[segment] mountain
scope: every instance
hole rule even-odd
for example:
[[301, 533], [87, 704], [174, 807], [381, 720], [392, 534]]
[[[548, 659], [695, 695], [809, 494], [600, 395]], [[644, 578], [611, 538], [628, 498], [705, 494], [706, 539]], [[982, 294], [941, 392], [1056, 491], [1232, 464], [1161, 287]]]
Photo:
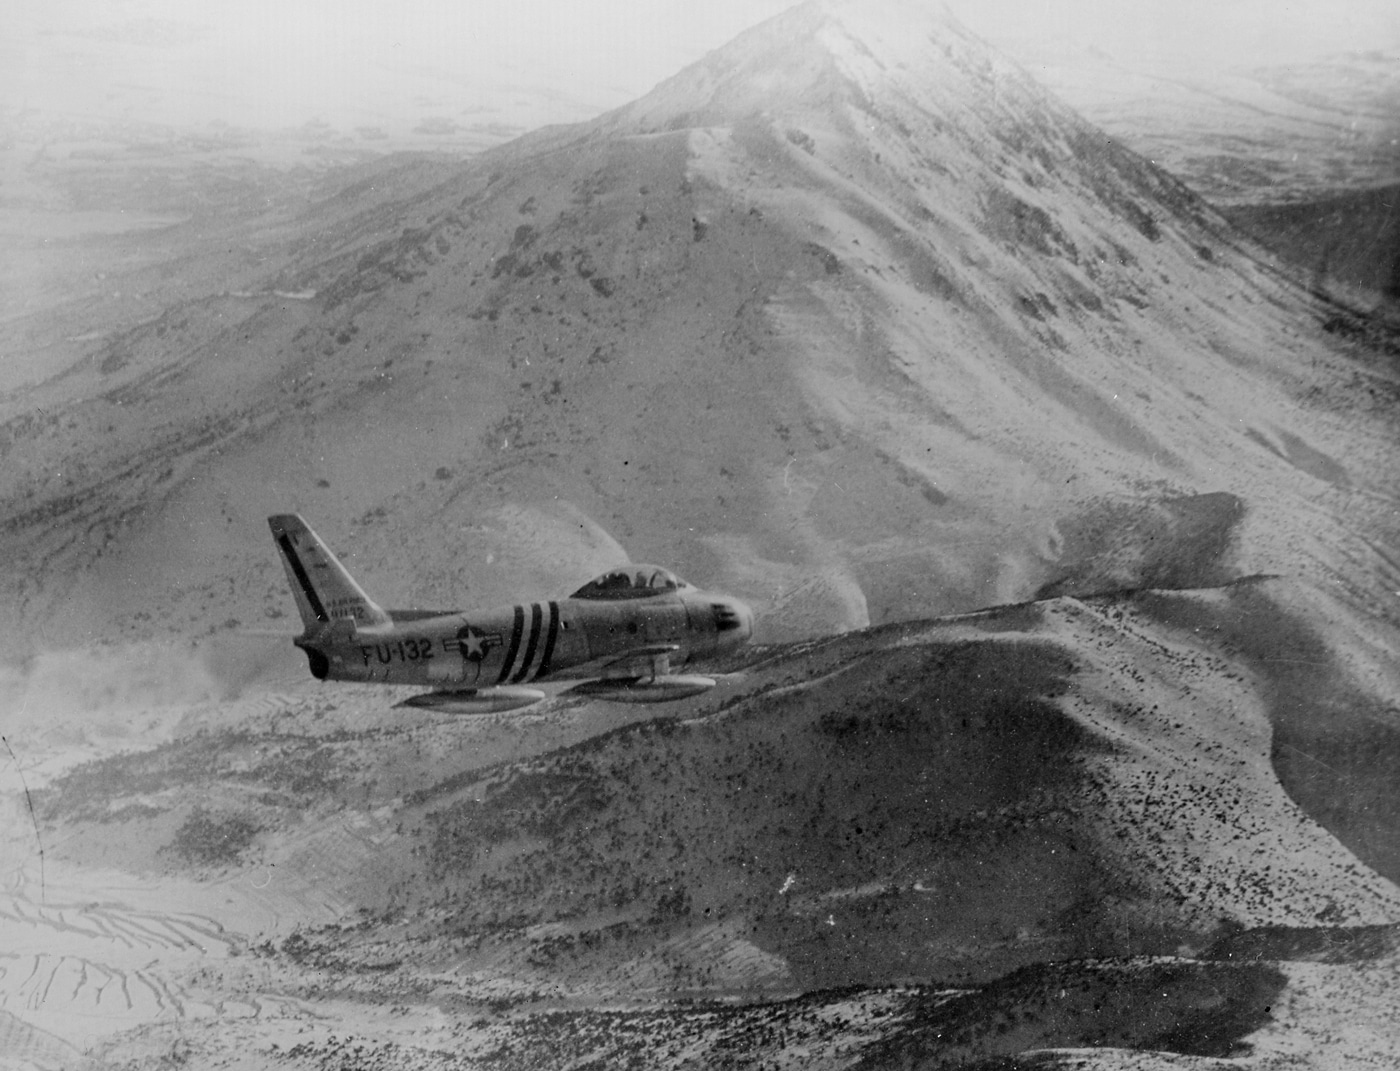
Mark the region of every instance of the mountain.
[[[379, 166], [270, 235], [252, 234], [242, 255], [200, 248], [208, 290], [117, 334], [89, 341], [64, 374], [5, 399], [8, 621], [53, 643], [90, 636], [170, 634], [286, 614], [282, 579], [260, 529], [267, 512], [294, 505], [359, 566], [384, 601], [501, 600], [529, 585], [566, 586], [623, 549], [710, 581], [750, 590], [776, 638], [1018, 599], [1074, 573], [1125, 529], [1102, 521], [1118, 509], [1226, 492], [1244, 502], [1235, 549], [1239, 566], [1323, 577], [1338, 546], [1357, 564], [1348, 581], [1370, 609], [1396, 571], [1351, 533], [1365, 525], [1390, 539], [1389, 425], [1355, 413], [1389, 402], [1390, 372], [1319, 331], [1327, 311], [1258, 264], [1236, 233], [1180, 185], [1085, 124], [954, 25], [894, 8], [856, 12], [816, 5], [769, 22], [635, 104], [588, 125], [544, 132], [462, 164], [401, 159]], [[1201, 559], [1185, 571], [1223, 576], [1219, 563]], [[1348, 524], [1327, 517], [1344, 500]]]
[[[1213, 1057], [1258, 1043], [1262, 1060], [1320, 1034], [1336, 1009], [1378, 1007], [1394, 963], [1400, 592], [1394, 365], [1378, 325], [1299, 286], [1185, 186], [1076, 116], [951, 20], [914, 4], [810, 2], [754, 29], [632, 104], [580, 126], [543, 130], [464, 162], [409, 156], [358, 166], [304, 210], [259, 217], [256, 229], [199, 217], [160, 234], [179, 266], [138, 276], [177, 295], [160, 314], [91, 339], [51, 319], [55, 375], [4, 395], [0, 426], [4, 623], [31, 658], [6, 681], [30, 784], [14, 788], [10, 844], [48, 830], [50, 880], [68, 885], [83, 934], [134, 933], [179, 889], [182, 938], [133, 937], [111, 968], [150, 979], [160, 1006], [290, 1008], [281, 1024], [177, 1021], [112, 1042], [113, 1060], [178, 1054], [179, 1044], [297, 1046], [302, 1067], [338, 1056], [336, 1039], [296, 1036], [304, 1000], [378, 1044], [489, 1053], [558, 1027], [581, 1037], [637, 996], [784, 997], [815, 987], [863, 987], [776, 1008], [775, 1023], [842, 1020], [830, 1061], [923, 1060], [942, 1023], [979, 1042], [946, 1057], [962, 1067], [1038, 1044], [1107, 1044]], [[295, 625], [264, 516], [300, 509], [380, 601], [400, 606], [498, 602], [570, 587], [625, 554], [752, 600], [762, 646], [716, 691], [648, 724], [600, 704], [561, 700], [514, 719], [434, 720], [360, 688], [315, 688], [292, 659], [241, 633]], [[77, 950], [24, 974], [78, 1000], [100, 975]], [[1121, 994], [1158, 991], [1176, 993], [1141, 1030], [1121, 1021]], [[1059, 962], [1080, 957], [1069, 1018], [1045, 1017]], [[115, 906], [93, 890], [112, 869], [156, 882]], [[649, 1012], [637, 1036], [685, 1046], [680, 1012]], [[36, 917], [33, 865], [23, 865], [16, 919]], [[131, 1004], [103, 1022], [151, 1023]]]

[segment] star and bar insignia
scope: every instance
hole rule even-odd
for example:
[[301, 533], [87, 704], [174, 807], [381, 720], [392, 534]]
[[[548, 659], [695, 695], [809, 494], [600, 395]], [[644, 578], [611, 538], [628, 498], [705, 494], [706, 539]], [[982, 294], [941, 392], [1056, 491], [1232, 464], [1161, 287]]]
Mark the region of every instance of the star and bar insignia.
[[504, 638], [498, 633], [485, 633], [468, 625], [458, 630], [455, 645], [466, 661], [479, 662], [483, 660], [491, 648], [501, 646]]

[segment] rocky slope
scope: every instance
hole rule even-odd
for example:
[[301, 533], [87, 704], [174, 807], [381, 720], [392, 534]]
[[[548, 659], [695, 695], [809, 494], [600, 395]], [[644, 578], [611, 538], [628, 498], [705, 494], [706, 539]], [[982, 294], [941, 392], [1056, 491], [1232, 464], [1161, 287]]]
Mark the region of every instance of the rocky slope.
[[1308, 286], [1356, 306], [1395, 314], [1395, 177], [1400, 161], [1400, 52], [1384, 49], [1329, 55], [1309, 63], [1257, 66], [1253, 56], [1238, 56], [1232, 69], [1142, 63], [1050, 39], [1007, 41], [1010, 51], [1059, 95], [1097, 125], [1175, 175], [1296, 270]]
[[1399, 156], [1400, 53], [1381, 39], [1371, 51], [1324, 54], [1309, 62], [1262, 63], [1254, 53], [1242, 52], [1228, 61], [1172, 62], [1146, 54], [1115, 54], [1050, 36], [1035, 40], [1007, 38], [1005, 48], [1050, 88], [1097, 125], [1183, 180], [1213, 204], [1233, 208], [1265, 203], [1300, 204], [1325, 196], [1362, 192], [1393, 183]]

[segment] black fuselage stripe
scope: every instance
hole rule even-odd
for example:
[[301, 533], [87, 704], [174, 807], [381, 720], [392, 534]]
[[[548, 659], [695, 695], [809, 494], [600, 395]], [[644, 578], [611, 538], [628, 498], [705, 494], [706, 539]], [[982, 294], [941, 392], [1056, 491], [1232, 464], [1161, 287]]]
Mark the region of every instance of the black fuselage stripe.
[[515, 606], [514, 611], [514, 623], [511, 638], [498, 680], [498, 683], [505, 681], [509, 676], [513, 668], [515, 657], [518, 652], [524, 624], [524, 614], [522, 606]]
[[536, 678], [544, 676], [549, 672], [555, 645], [559, 629], [559, 610], [557, 602], [550, 602], [548, 606], [549, 610], [549, 620], [548, 631], [544, 650]]
[[519, 683], [527, 678], [538, 643], [541, 631], [542, 613], [541, 605], [537, 603], [531, 606], [531, 625], [525, 652], [518, 672], [513, 679], [513, 683]]
[[285, 532], [278, 536], [278, 542], [314, 614], [319, 621], [328, 622], [329, 618], [297, 554], [289, 537]]

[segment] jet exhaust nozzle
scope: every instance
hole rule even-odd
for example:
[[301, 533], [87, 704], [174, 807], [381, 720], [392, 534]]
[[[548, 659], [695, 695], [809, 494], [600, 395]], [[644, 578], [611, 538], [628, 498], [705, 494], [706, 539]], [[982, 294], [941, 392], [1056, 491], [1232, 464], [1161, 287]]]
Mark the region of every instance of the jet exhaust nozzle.
[[330, 671], [330, 662], [326, 655], [320, 650], [300, 640], [295, 640], [292, 642], [306, 654], [310, 672], [315, 679], [322, 682], [328, 678]]

